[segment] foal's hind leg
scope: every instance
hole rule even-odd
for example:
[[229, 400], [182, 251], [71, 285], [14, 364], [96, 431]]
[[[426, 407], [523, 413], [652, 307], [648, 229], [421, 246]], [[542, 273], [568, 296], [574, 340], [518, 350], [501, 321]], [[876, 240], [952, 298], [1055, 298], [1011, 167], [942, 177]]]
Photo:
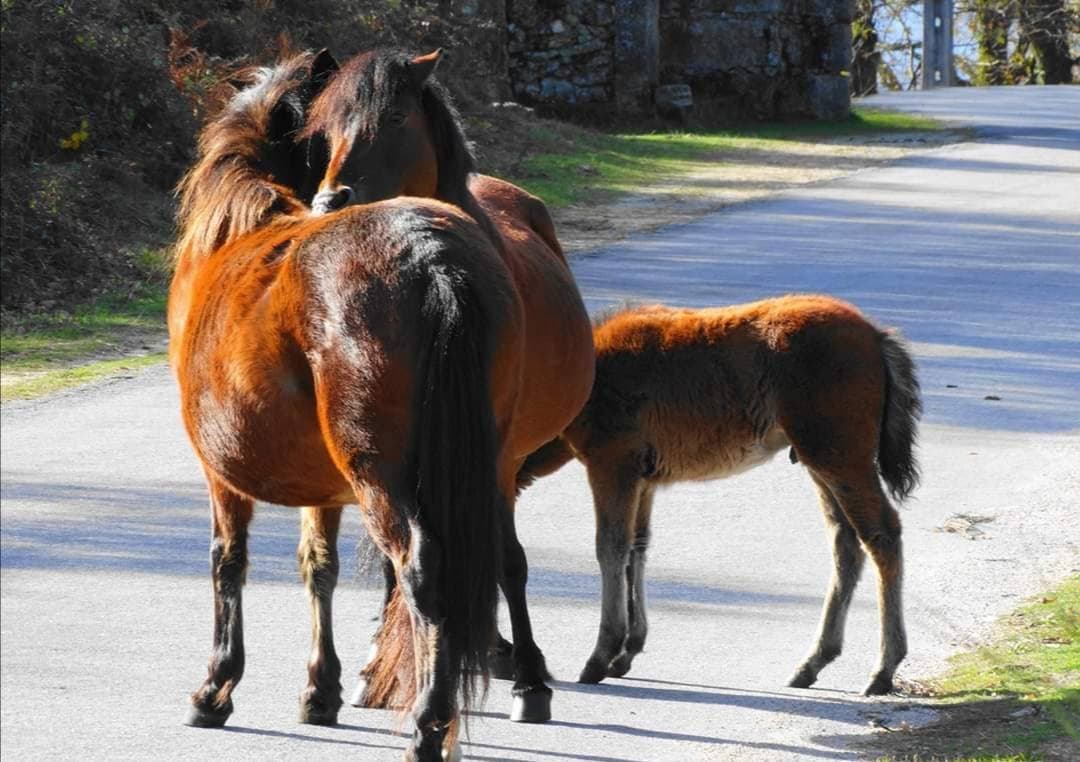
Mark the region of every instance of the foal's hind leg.
[[617, 469], [609, 473], [601, 473], [595, 468], [589, 468], [589, 476], [594, 498], [596, 517], [596, 555], [601, 568], [602, 596], [601, 624], [594, 650], [579, 676], [579, 683], [596, 683], [608, 676], [611, 663], [622, 652], [628, 633], [628, 610], [627, 571], [630, 558], [630, 542], [634, 519], [633, 514], [641, 495], [642, 483], [636, 476], [622, 478]]
[[901, 528], [898, 514], [885, 497], [872, 464], [860, 470], [829, 477], [828, 482], [830, 491], [862, 546], [874, 561], [878, 572], [878, 592], [881, 633], [880, 660], [874, 675], [864, 691], [865, 695], [881, 695], [892, 691], [892, 680], [896, 668], [906, 655], [907, 647], [901, 600], [902, 570]]
[[648, 629], [644, 583], [646, 555], [650, 537], [650, 522], [655, 488], [645, 487], [642, 492], [635, 517], [634, 537], [627, 568], [628, 631], [622, 652], [609, 666], [608, 677], [621, 677], [628, 673], [635, 656], [643, 651]]
[[883, 695], [892, 691], [894, 671], [907, 654], [907, 642], [902, 609], [902, 552], [901, 527], [898, 514], [888, 501], [875, 475], [871, 485], [866, 485], [869, 495], [867, 506], [877, 506], [876, 512], [871, 508], [869, 521], [855, 523], [857, 535], [878, 568], [878, 597], [881, 626], [880, 659], [874, 675], [864, 691], [865, 695]]
[[222, 727], [233, 710], [232, 692], [242, 677], [245, 659], [243, 637], [241, 594], [247, 567], [247, 530], [253, 515], [253, 500], [236, 494], [216, 479], [208, 476], [212, 512], [211, 569], [215, 601], [213, 646], [208, 666], [208, 676], [200, 688], [191, 696], [191, 705], [184, 724], [199, 727]]
[[841, 653], [845, 621], [854, 591], [863, 565], [864, 555], [858, 543], [855, 532], [826, 485], [815, 478], [827, 527], [832, 539], [834, 566], [822, 614], [819, 633], [815, 648], [788, 683], [790, 687], [807, 688], [815, 682], [821, 669], [834, 660]]
[[334, 725], [342, 702], [340, 681], [341, 665], [333, 644], [331, 603], [339, 572], [337, 541], [342, 511], [342, 506], [324, 508], [314, 507], [302, 508], [302, 531], [298, 554], [300, 570], [306, 585], [312, 612], [312, 650], [308, 665], [309, 681], [301, 696], [300, 722], [318, 725]]

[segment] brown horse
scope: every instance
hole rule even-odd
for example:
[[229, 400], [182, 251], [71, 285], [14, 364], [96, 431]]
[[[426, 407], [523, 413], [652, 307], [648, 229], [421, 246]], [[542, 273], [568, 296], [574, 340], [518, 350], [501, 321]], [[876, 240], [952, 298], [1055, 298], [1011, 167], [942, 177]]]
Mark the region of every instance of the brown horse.
[[[207, 678], [193, 695], [188, 724], [220, 727], [233, 711], [232, 695], [244, 671], [241, 593], [247, 562], [246, 539], [256, 500], [302, 507], [302, 536], [298, 555], [312, 605], [313, 643], [308, 685], [301, 696], [301, 721], [334, 724], [340, 705], [340, 664], [333, 647], [330, 607], [339, 567], [335, 541], [343, 503], [359, 503], [366, 527], [392, 565], [397, 587], [390, 624], [395, 645], [412, 658], [393, 667], [412, 706], [415, 730], [407, 758], [436, 760], [453, 750], [459, 693], [467, 703], [475, 694], [474, 675], [485, 674], [506, 542], [516, 542], [507, 527], [517, 472], [528, 451], [566, 426], [587, 397], [593, 367], [591, 337], [586, 329], [577, 349], [557, 352], [553, 362], [583, 385], [540, 423], [522, 400], [538, 391], [529, 385], [526, 307], [517, 282], [486, 230], [457, 207], [432, 199], [396, 199], [312, 217], [305, 202], [323, 170], [316, 141], [299, 135], [311, 101], [337, 67], [328, 56], [304, 54], [257, 73], [253, 85], [240, 93], [200, 137], [198, 161], [181, 184], [180, 234], [168, 310], [172, 365], [179, 381], [183, 420], [209, 483], [212, 514], [211, 566], [215, 601], [214, 637]], [[574, 338], [557, 319], [551, 329]]]
[[921, 406], [913, 362], [897, 334], [876, 329], [851, 305], [825, 296], [791, 296], [732, 307], [700, 310], [646, 307], [615, 313], [599, 321], [594, 334], [597, 353], [596, 383], [587, 406], [563, 435], [531, 456], [520, 476], [523, 483], [552, 472], [576, 456], [586, 466], [596, 512], [596, 550], [602, 573], [603, 604], [598, 643], [578, 679], [588, 683], [626, 674], [644, 645], [647, 629], [644, 590], [644, 567], [654, 495], [659, 487], [681, 481], [722, 478], [759, 465], [787, 446], [793, 461], [804, 464], [817, 488], [832, 543], [835, 563], [815, 648], [788, 683], [795, 688], [813, 685], [820, 670], [840, 654], [846, 615], [866, 551], [878, 567], [881, 638], [880, 664], [865, 691], [867, 695], [890, 692], [894, 671], [907, 652], [901, 605], [901, 531], [899, 517], [882, 490], [879, 473], [895, 499], [903, 500], [919, 480], [913, 449]]
[[[519, 368], [521, 386], [515, 414], [504, 434], [517, 463], [565, 428], [586, 401], [593, 381], [594, 356], [589, 321], [544, 203], [521, 189], [498, 179], [472, 173], [474, 162], [459, 119], [445, 90], [432, 75], [441, 52], [415, 57], [394, 50], [364, 52], [347, 61], [313, 103], [304, 136], [325, 139], [328, 149], [328, 168], [312, 207], [318, 211], [330, 211], [348, 204], [404, 195], [430, 196], [464, 209], [489, 234], [523, 307], [525, 353]], [[513, 632], [511, 663], [515, 704], [511, 719], [542, 722], [550, 717], [547, 669], [532, 634], [526, 603], [527, 564], [513, 522], [514, 483], [505, 481], [503, 495], [510, 509], [505, 521], [502, 588], [508, 604]], [[391, 588], [373, 653], [363, 671], [353, 703], [362, 706], [403, 705], [401, 664], [407, 662], [401, 631], [405, 626]], [[499, 638], [504, 657], [511, 646]], [[386, 574], [393, 589], [394, 574]]]

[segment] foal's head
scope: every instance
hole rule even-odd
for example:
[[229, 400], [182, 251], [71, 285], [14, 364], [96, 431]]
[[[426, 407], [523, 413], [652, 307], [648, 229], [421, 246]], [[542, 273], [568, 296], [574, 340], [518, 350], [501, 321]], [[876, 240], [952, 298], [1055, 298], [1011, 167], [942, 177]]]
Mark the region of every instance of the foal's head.
[[328, 142], [329, 164], [311, 208], [324, 213], [351, 203], [366, 203], [402, 195], [439, 198], [457, 204], [465, 198], [467, 177], [473, 168], [473, 158], [456, 113], [444, 88], [432, 77], [442, 51], [416, 56], [393, 50], [377, 50], [359, 54], [345, 63], [313, 104], [303, 136], [321, 136]]

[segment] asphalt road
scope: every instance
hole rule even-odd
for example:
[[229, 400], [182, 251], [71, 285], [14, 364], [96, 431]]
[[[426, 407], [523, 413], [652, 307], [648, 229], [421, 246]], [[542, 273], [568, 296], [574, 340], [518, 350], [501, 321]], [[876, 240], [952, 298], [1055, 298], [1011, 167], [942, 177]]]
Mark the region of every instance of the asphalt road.
[[[575, 259], [575, 272], [593, 310], [624, 299], [713, 306], [793, 291], [823, 291], [850, 299], [882, 323], [900, 327], [915, 344], [927, 409], [922, 435], [923, 485], [905, 508], [906, 608], [911, 653], [900, 676], [933, 674], [950, 654], [984, 638], [993, 619], [1080, 566], [1080, 88], [1020, 88], [895, 95], [878, 103], [935, 114], [982, 127], [980, 141], [930, 151], [898, 163], [740, 207]], [[248, 663], [229, 728], [213, 731], [182, 727], [187, 695], [203, 679], [213, 616], [207, 564], [208, 520], [203, 482], [180, 425], [174, 384], [164, 367], [37, 403], [5, 405], [2, 412], [2, 569], [0, 747], [4, 759], [346, 758], [396, 760], [405, 744], [392, 713], [344, 708], [338, 728], [313, 728], [296, 722], [308, 648], [308, 607], [293, 564], [298, 518], [288, 509], [265, 506], [256, 518], [245, 610]], [[557, 678], [553, 722], [535, 727], [509, 723], [509, 683], [494, 682], [482, 712], [472, 718], [466, 753], [472, 759], [588, 760], [853, 759], [852, 743], [879, 721], [919, 720], [898, 697], [870, 701], [858, 695], [876, 660], [877, 619], [872, 572], [866, 576], [853, 604], [845, 652], [811, 691], [786, 689], [784, 682], [811, 644], [831, 563], [811, 485], [799, 467], [779, 459], [733, 480], [676, 487], [658, 496], [649, 569], [651, 640], [628, 678], [585, 687], [571, 683], [592, 648], [599, 612], [590, 500], [582, 470], [574, 465], [534, 487], [519, 504], [519, 528], [532, 568], [529, 590], [537, 637]], [[335, 601], [338, 648], [348, 672], [360, 667], [380, 596], [370, 579], [348, 573]], [[361, 529], [353, 511], [345, 528], [345, 556], [351, 559]], [[956, 513], [983, 519], [962, 532], [940, 531]]]

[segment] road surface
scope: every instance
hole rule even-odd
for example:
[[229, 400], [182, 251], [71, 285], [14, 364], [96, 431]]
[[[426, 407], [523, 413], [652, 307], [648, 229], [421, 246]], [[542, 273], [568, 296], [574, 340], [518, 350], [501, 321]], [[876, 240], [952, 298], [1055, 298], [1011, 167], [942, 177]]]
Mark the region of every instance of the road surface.
[[[982, 128], [980, 141], [938, 149], [834, 182], [796, 190], [579, 257], [574, 269], [592, 310], [625, 299], [714, 306], [793, 291], [826, 291], [853, 301], [882, 323], [900, 327], [915, 344], [927, 408], [922, 437], [923, 485], [905, 508], [906, 608], [911, 653], [900, 676], [932, 675], [950, 654], [984, 638], [993, 619], [1080, 567], [1080, 88], [1018, 88], [1010, 90], [958, 90], [881, 98], [878, 104], [930, 113]], [[126, 379], [32, 403], [4, 405], [2, 416], [2, 573], [0, 746], [4, 759], [352, 758], [395, 761], [406, 744], [392, 713], [344, 708], [337, 728], [315, 728], [297, 723], [297, 697], [304, 684], [309, 627], [307, 602], [295, 570], [296, 514], [270, 505], [259, 511], [251, 540], [253, 561], [244, 601], [248, 662], [227, 730], [198, 730], [181, 726], [187, 696], [203, 679], [213, 620], [207, 564], [208, 522], [204, 486], [180, 425], [175, 387], [161, 366]], [[858, 695], [877, 659], [877, 619], [872, 571], [860, 586], [848, 625], [846, 650], [811, 691], [786, 689], [784, 683], [811, 644], [831, 562], [812, 488], [801, 468], [779, 459], [730, 481], [676, 487], [658, 496], [649, 566], [652, 633], [628, 678], [588, 687], [572, 683], [594, 643], [599, 612], [590, 500], [583, 472], [574, 465], [534, 487], [519, 504], [519, 531], [532, 563], [529, 590], [537, 637], [557, 678], [553, 722], [531, 727], [508, 722], [509, 683], [494, 681], [484, 709], [469, 722], [469, 759], [587, 760], [854, 759], [851, 741], [871, 731], [872, 722], [908, 719], [903, 698], [867, 700]], [[346, 571], [335, 601], [338, 651], [350, 674], [364, 659], [381, 593], [369, 578]], [[353, 510], [345, 527], [344, 558], [352, 558], [361, 528]]]

